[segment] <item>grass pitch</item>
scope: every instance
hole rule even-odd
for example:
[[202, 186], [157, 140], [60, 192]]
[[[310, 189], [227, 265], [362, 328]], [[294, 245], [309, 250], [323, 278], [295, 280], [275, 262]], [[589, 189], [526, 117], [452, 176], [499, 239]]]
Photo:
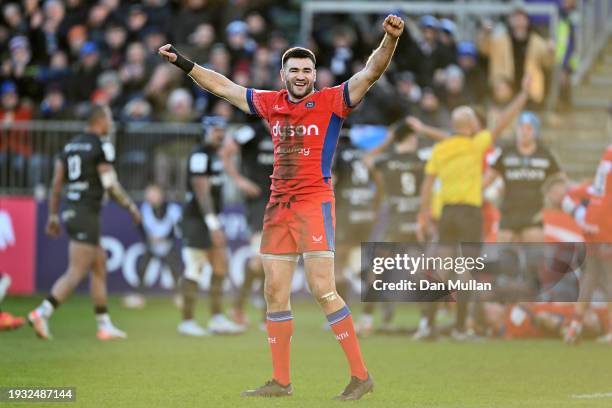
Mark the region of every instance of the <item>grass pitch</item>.
[[[329, 400], [348, 383], [349, 374], [341, 349], [331, 333], [322, 330], [324, 318], [312, 302], [300, 301], [294, 305], [295, 326], [292, 353], [294, 397], [281, 399], [247, 399], [239, 397], [242, 390], [260, 385], [270, 377], [271, 367], [265, 334], [253, 326], [245, 335], [232, 337], [184, 338], [175, 333], [179, 314], [169, 298], [150, 298], [144, 310], [126, 310], [121, 308], [118, 298], [111, 298], [110, 309], [115, 324], [129, 333], [129, 340], [117, 342], [100, 342], [95, 337], [95, 323], [90, 301], [84, 296], [75, 296], [58, 310], [51, 322], [54, 341], [46, 342], [37, 339], [28, 326], [17, 331], [0, 333], [0, 386], [76, 387], [77, 402], [73, 403], [0, 403], [0, 407], [33, 405], [37, 407], [294, 407], [334, 407], [343, 403]], [[433, 343], [416, 343], [402, 336], [373, 336], [362, 340], [363, 354], [376, 382], [375, 392], [355, 404], [365, 407], [512, 408], [612, 407], [612, 347], [590, 343], [577, 347], [568, 347], [558, 341], [493, 341], [459, 344], [444, 340]], [[40, 297], [7, 299], [2, 306], [7, 310], [23, 316], [40, 301]], [[410, 305], [402, 305], [398, 311], [398, 320], [401, 325], [416, 321], [416, 309]], [[208, 318], [203, 300], [198, 310], [201, 323]], [[252, 310], [251, 321], [257, 321], [257, 312]], [[353, 304], [355, 315], [360, 305]]]

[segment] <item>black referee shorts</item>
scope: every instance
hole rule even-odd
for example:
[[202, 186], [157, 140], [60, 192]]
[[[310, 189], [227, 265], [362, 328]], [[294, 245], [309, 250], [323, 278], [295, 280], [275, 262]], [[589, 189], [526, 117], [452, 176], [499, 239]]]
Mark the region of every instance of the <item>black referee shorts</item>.
[[440, 219], [438, 224], [439, 234], [439, 241], [443, 243], [478, 243], [482, 241], [482, 212], [480, 207], [470, 205], [450, 204], [443, 207]]

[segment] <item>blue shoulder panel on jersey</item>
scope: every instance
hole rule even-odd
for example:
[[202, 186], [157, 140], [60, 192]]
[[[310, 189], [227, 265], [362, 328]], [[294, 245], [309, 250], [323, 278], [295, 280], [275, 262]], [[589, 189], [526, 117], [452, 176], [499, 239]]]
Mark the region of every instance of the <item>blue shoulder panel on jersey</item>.
[[354, 107], [351, 103], [348, 84], [349, 81], [348, 80], [344, 82], [343, 91], [343, 96], [345, 104], [350, 108], [354, 108]]
[[331, 166], [333, 157], [337, 144], [341, 127], [343, 123], [343, 119], [335, 114], [332, 113], [328, 124], [323, 145], [321, 162], [322, 172], [322, 176], [325, 178], [331, 177]]
[[254, 92], [253, 88], [247, 88], [246, 93], [246, 97], [250, 112], [253, 115], [261, 116], [257, 111], [254, 104], [253, 99], [253, 92]]
[[335, 242], [333, 221], [332, 214], [332, 204], [330, 201], [321, 203], [323, 216], [324, 226], [327, 244], [329, 251], [335, 251]]

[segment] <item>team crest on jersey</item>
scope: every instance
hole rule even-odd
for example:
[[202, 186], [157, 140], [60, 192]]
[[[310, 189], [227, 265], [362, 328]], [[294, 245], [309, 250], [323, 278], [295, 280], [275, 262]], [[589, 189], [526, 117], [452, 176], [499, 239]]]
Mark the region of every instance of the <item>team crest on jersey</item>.
[[305, 104], [305, 108], [313, 108], [315, 106], [315, 102], [314, 101], [310, 101]]

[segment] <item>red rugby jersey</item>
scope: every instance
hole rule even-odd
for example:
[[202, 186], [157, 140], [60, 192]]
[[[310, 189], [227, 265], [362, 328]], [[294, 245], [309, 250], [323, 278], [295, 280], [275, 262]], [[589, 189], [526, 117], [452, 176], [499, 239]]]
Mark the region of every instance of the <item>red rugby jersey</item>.
[[271, 187], [271, 201], [284, 201], [293, 196], [300, 196], [316, 193], [333, 193], [331, 178], [331, 165], [343, 121], [352, 110], [347, 81], [340, 85], [316, 91], [302, 101], [295, 103], [289, 100], [287, 90], [273, 91], [262, 91], [249, 88], [246, 96], [251, 113], [259, 116], [267, 121], [274, 145], [274, 166]]

